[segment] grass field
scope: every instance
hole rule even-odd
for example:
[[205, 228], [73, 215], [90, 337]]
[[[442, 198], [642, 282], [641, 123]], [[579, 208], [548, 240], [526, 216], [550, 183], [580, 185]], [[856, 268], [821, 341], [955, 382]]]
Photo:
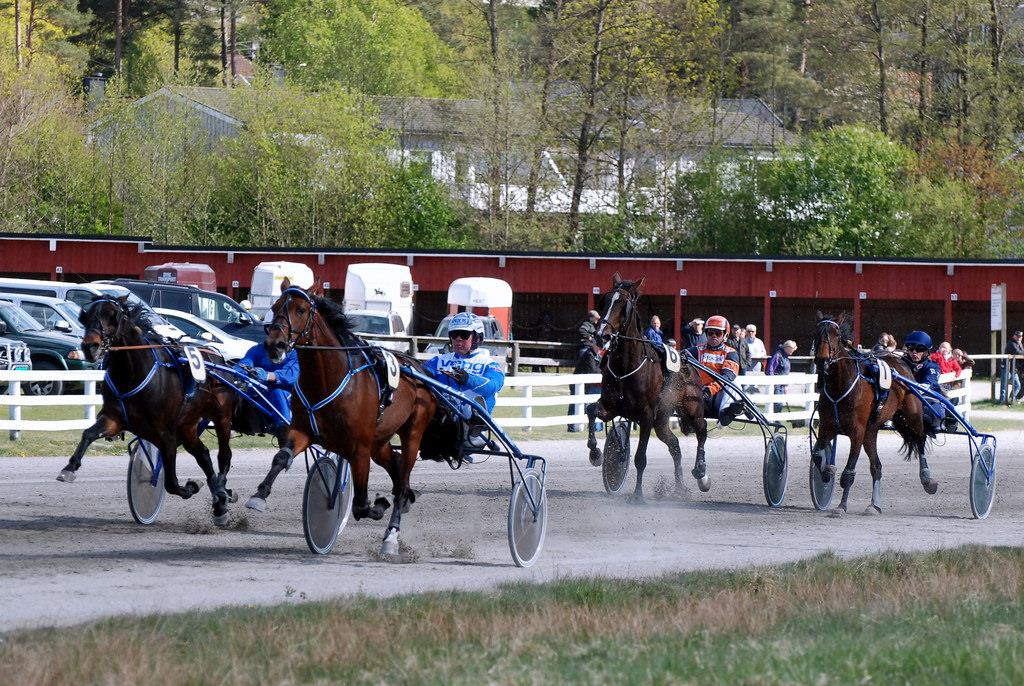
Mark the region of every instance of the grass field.
[[367, 598], [104, 621], [77, 628], [11, 633], [0, 644], [0, 673], [4, 682], [15, 684], [148, 683], [368, 683], [438, 684], [515, 683], [927, 684], [1020, 683], [1024, 680], [1024, 549], [969, 548], [923, 554], [888, 553], [847, 562], [828, 554], [800, 564], [746, 570], [679, 574], [641, 581], [581, 579], [534, 586], [512, 585], [487, 593], [440, 593], [384, 599]]

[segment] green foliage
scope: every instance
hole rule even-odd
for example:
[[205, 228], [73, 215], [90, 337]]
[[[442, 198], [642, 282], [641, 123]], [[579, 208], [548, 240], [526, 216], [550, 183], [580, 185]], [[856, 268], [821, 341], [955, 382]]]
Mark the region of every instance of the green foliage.
[[421, 13], [394, 0], [272, 0], [263, 6], [264, 49], [270, 60], [280, 62], [295, 81], [313, 89], [340, 85], [366, 94], [440, 97], [452, 94], [458, 90], [458, 79], [451, 63], [451, 51], [436, 35]]

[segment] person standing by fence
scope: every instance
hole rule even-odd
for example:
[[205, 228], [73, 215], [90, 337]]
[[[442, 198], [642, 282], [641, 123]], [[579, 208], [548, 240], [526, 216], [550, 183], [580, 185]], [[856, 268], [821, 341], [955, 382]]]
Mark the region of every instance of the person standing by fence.
[[1013, 336], [1004, 349], [1004, 354], [1009, 355], [1009, 359], [1005, 360], [1002, 365], [1000, 402], [1008, 405], [1021, 400], [1021, 393], [1022, 389], [1020, 377], [1020, 369], [1021, 361], [1024, 357], [1024, 345], [1022, 341], [1023, 332], [1019, 330], [1014, 332]]
[[[776, 351], [768, 362], [766, 370], [767, 375], [776, 376], [774, 375], [782, 376], [790, 374], [792, 369], [790, 357], [797, 349], [797, 344], [792, 340], [788, 340], [777, 347]], [[784, 385], [776, 385], [774, 388], [774, 395], [784, 395], [788, 390], [788, 386]], [[778, 413], [783, 411], [783, 404], [777, 403], [774, 406], [774, 412]]]
[[[573, 374], [589, 374], [600, 373], [600, 359], [602, 351], [595, 338], [597, 324], [600, 320], [600, 315], [596, 310], [591, 310], [578, 328], [579, 342], [577, 362]], [[585, 394], [600, 393], [600, 384], [585, 384]], [[571, 424], [566, 427], [569, 432], [577, 432], [581, 430], [580, 426], [576, 424]], [[569, 406], [568, 414], [573, 415], [580, 406], [576, 404]]]

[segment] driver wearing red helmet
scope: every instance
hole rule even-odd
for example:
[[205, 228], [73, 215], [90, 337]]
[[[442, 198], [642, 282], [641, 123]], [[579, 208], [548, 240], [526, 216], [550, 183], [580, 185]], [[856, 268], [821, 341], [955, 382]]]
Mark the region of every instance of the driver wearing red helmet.
[[[729, 381], [733, 381], [739, 373], [739, 356], [735, 349], [725, 343], [725, 336], [730, 329], [728, 320], [719, 314], [706, 319], [704, 330], [708, 342], [691, 347], [686, 351], [691, 357]], [[702, 381], [706, 416], [717, 418], [720, 425], [726, 426], [743, 412], [743, 402], [728, 388], [702, 370], [698, 370]]]

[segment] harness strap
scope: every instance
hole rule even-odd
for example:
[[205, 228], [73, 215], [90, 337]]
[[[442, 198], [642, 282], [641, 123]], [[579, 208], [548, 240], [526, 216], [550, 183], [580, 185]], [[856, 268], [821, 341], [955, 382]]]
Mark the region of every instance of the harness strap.
[[856, 363], [857, 373], [845, 391], [839, 397], [834, 399], [829, 393], [827, 387], [827, 383], [822, 385], [822, 394], [833, 404], [833, 410], [837, 426], [841, 425], [838, 413], [838, 403], [845, 399], [854, 389], [858, 381], [864, 378], [861, 372], [861, 368], [860, 361], [849, 357]]
[[314, 405], [309, 402], [302, 390], [300, 384], [295, 384], [295, 390], [296, 394], [309, 416], [311, 425], [314, 435], [320, 435], [315, 415], [315, 413], [335, 400], [344, 390], [353, 376], [359, 372], [371, 367], [371, 364], [367, 363], [355, 369], [350, 369], [337, 388], [328, 396]]

